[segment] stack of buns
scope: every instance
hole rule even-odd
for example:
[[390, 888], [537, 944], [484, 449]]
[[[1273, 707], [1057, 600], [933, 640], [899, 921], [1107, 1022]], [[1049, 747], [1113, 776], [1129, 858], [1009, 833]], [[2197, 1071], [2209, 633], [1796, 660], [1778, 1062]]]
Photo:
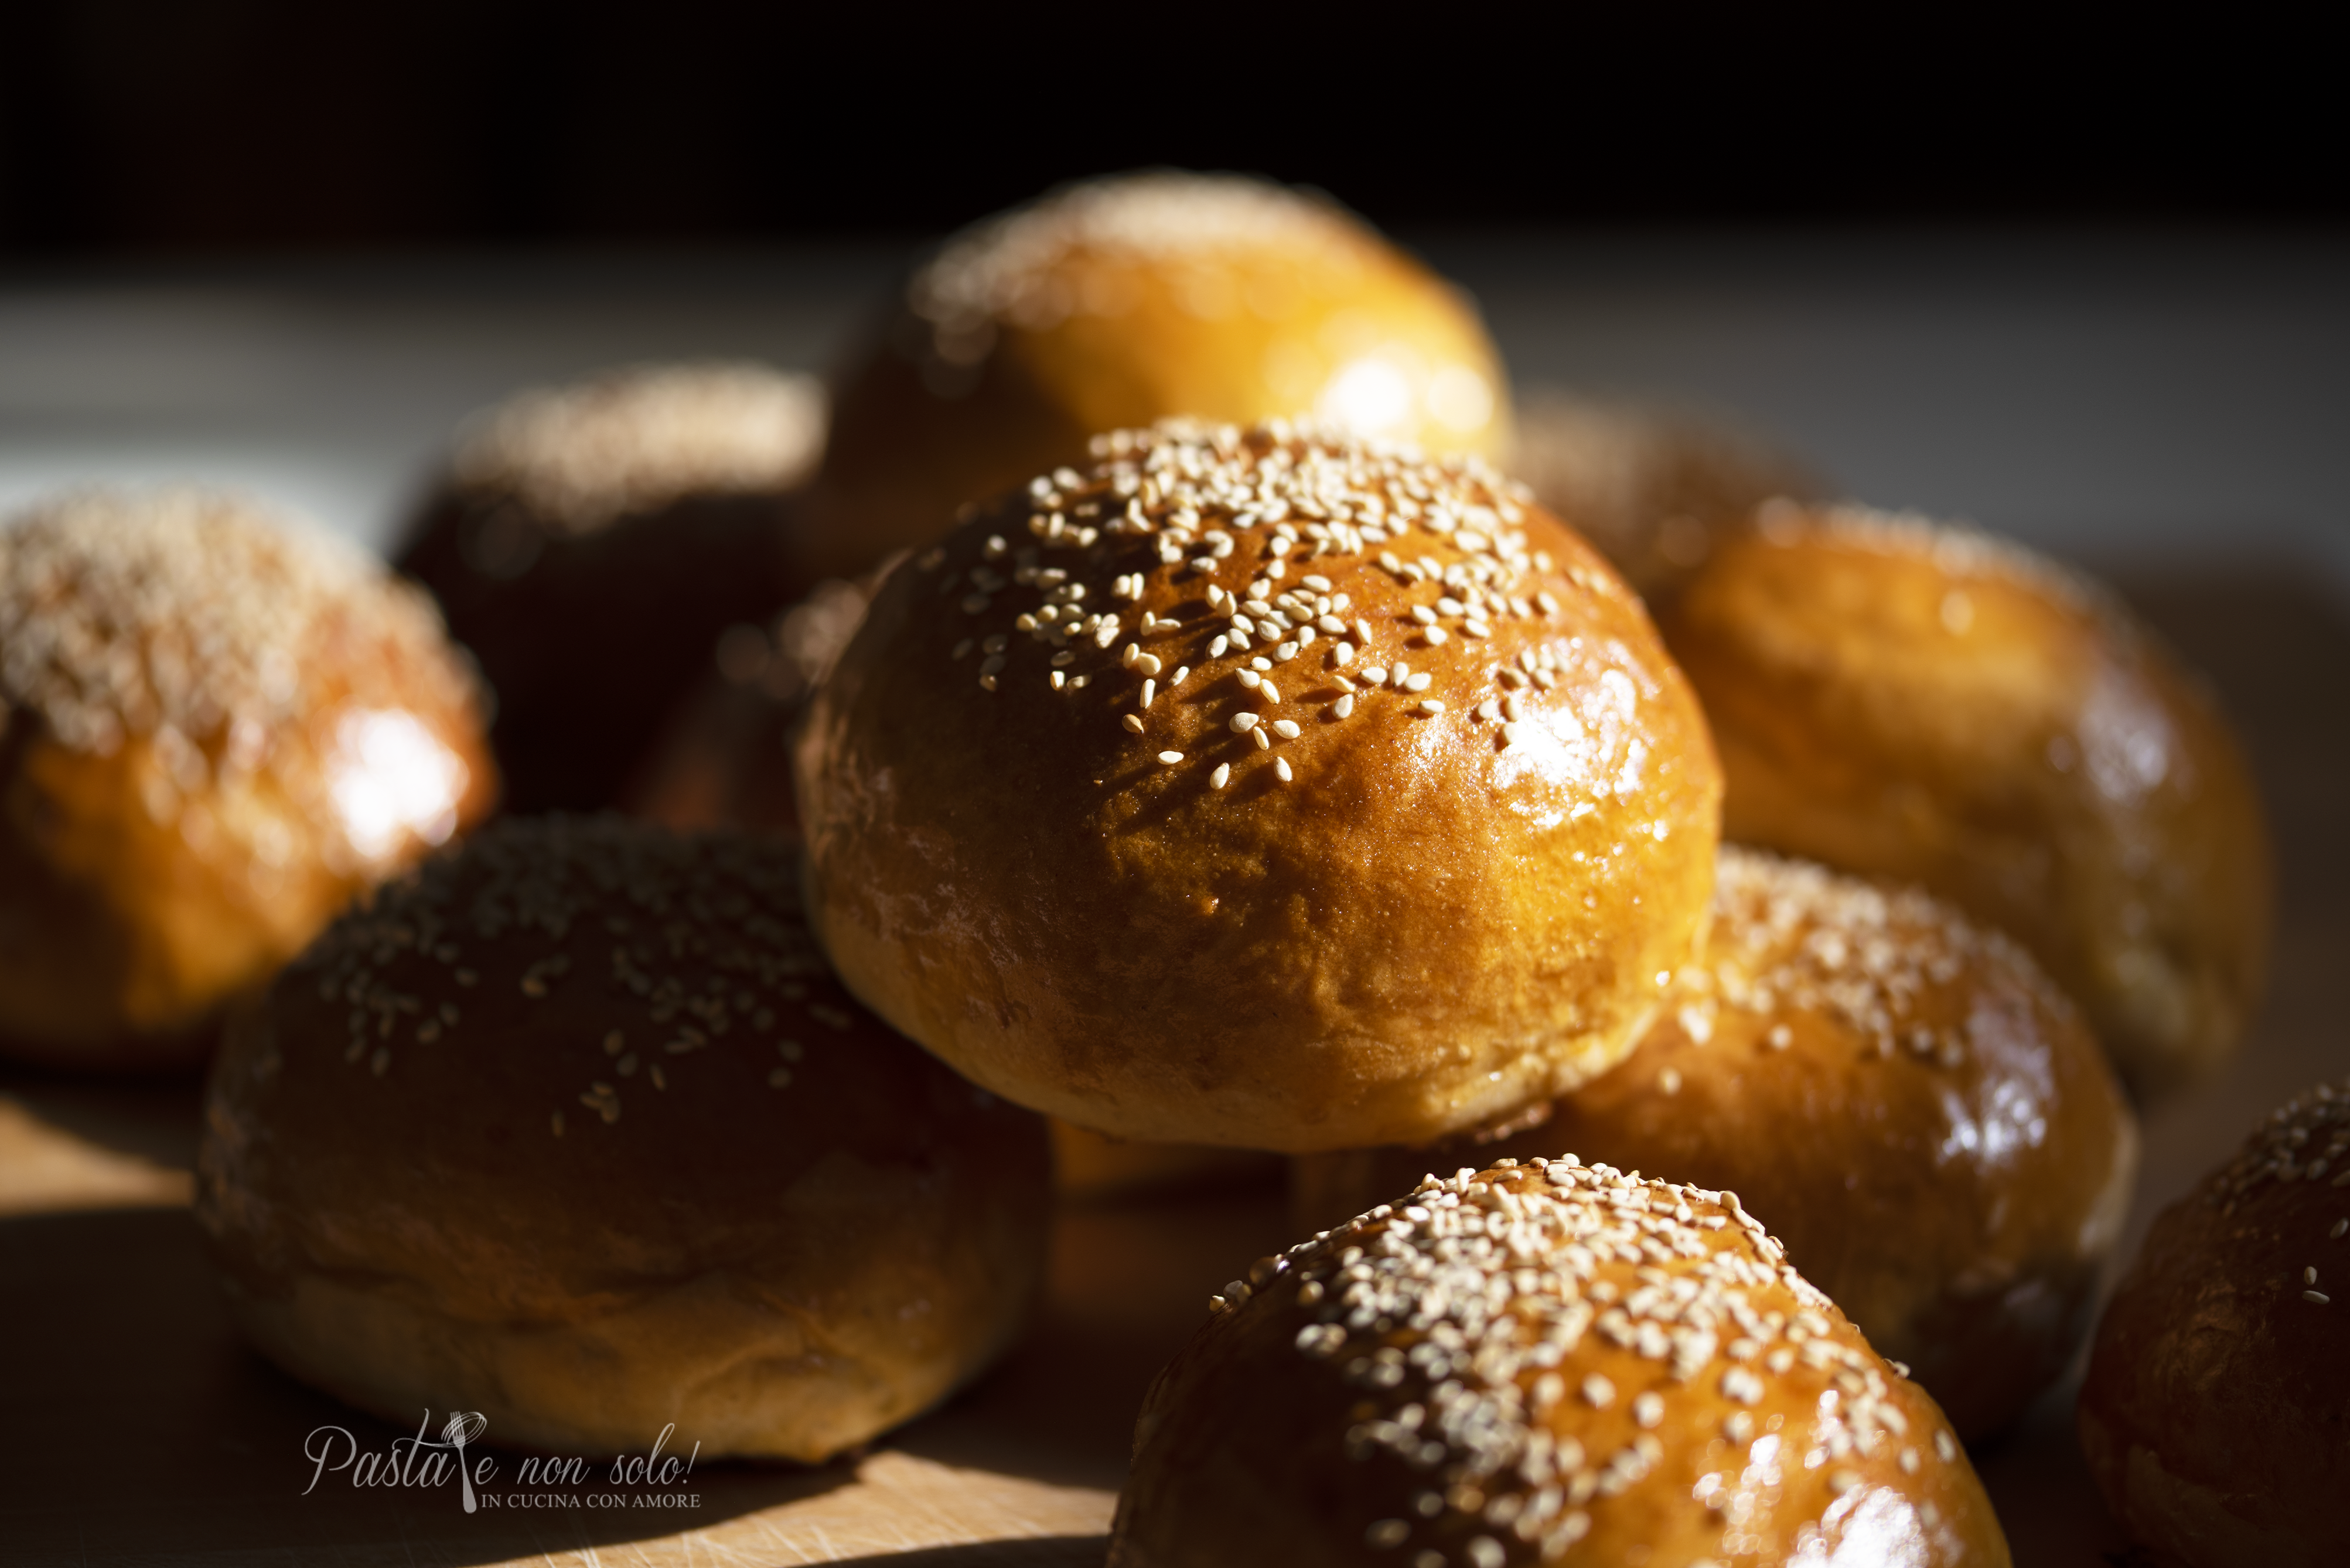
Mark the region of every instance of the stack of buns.
[[[616, 1450], [678, 1421], [712, 1452], [823, 1459], [908, 1418], [980, 1371], [1014, 1336], [1041, 1274], [1052, 1131], [1068, 1190], [1288, 1167], [1301, 1241], [1227, 1284], [1144, 1408], [1114, 1563], [2006, 1562], [2005, 1544], [1960, 1445], [2010, 1424], [2082, 1344], [2136, 1171], [2131, 1102], [2210, 1075], [2240, 1044], [2262, 981], [2271, 870], [2250, 773], [2209, 696], [2106, 593], [1974, 531], [1833, 504], [1805, 467], [1694, 421], [1541, 395], [1514, 412], [1494, 348], [1461, 295], [1327, 200], [1243, 179], [1157, 172], [1073, 186], [962, 234], [911, 275], [823, 393], [755, 367], [644, 368], [517, 400], [470, 431], [434, 481], [405, 553], [487, 675], [514, 808], [624, 805], [641, 819], [515, 816], [461, 844], [495, 787], [479, 688], [414, 592], [261, 533], [218, 502], [68, 503], [0, 535], [0, 667], [11, 921], [40, 938], [0, 1020], [0, 1044], [59, 1061], [201, 1057], [242, 998], [212, 1082], [198, 1211], [245, 1332], [295, 1375], [387, 1414], [467, 1393], [506, 1442]], [[2100, 1370], [2083, 1426], [2117, 1507], [2146, 1516], [2144, 1473], [2202, 1477], [2164, 1400]], [[2168, 1307], [2108, 1324], [2109, 1343], [2161, 1344]], [[165, 614], [223, 617], [220, 636], [162, 630]], [[169, 586], [236, 579], [189, 609]]]

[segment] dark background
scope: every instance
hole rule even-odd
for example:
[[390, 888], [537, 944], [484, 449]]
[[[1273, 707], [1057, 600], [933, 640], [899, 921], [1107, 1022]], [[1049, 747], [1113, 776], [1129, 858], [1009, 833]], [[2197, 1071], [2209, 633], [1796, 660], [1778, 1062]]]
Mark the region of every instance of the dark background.
[[1960, 11], [1911, 9], [1803, 30], [1784, 16], [1743, 22], [1652, 8], [1632, 26], [1582, 9], [1542, 22], [1440, 6], [1386, 15], [1118, 7], [1016, 25], [990, 6], [947, 16], [853, 5], [745, 13], [683, 5], [636, 12], [541, 5], [15, 0], [0, 13], [0, 252], [21, 265], [109, 257], [433, 248], [754, 242], [826, 234], [934, 234], [1076, 175], [1149, 163], [1246, 170], [1321, 186], [1389, 227], [2096, 223], [2333, 229], [2349, 211], [2319, 43], [2250, 19], [2200, 17], [2072, 39], [2054, 23], [2002, 27]]

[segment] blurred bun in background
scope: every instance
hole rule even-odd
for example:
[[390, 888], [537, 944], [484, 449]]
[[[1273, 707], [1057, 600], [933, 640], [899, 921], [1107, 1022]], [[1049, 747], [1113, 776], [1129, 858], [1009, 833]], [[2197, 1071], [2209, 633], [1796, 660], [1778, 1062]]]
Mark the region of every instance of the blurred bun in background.
[[1511, 429], [1508, 389], [1498, 355], [1469, 298], [1326, 195], [1235, 175], [1154, 171], [1076, 183], [962, 231], [911, 276], [885, 320], [840, 366], [833, 380], [836, 421], [817, 493], [817, 527], [803, 540], [813, 572], [838, 576], [860, 572], [889, 547], [924, 544], [943, 534], [959, 509], [1085, 457], [1088, 436], [1180, 415], [1243, 423], [1294, 415], [1438, 452], [1503, 454]]
[[817, 464], [827, 430], [824, 395], [815, 379], [748, 363], [648, 366], [609, 372], [567, 387], [522, 393], [481, 416], [463, 431], [407, 530], [398, 563], [439, 598], [453, 635], [474, 653], [498, 702], [492, 733], [515, 812], [605, 807], [617, 800], [678, 700], [705, 671], [722, 629], [762, 618], [812, 585], [793, 581], [785, 562], [795, 490]]
[[1756, 528], [1720, 539], [1704, 566], [1660, 612], [1660, 628], [1704, 703], [1726, 774], [1725, 836], [1862, 874], [1917, 882], [2023, 943], [2079, 1004], [2131, 1088], [2153, 1096], [2216, 1072], [2241, 1045], [2260, 997], [2268, 957], [2273, 874], [2264, 813], [2241, 749], [2208, 691], [2111, 594], [2022, 547], [1970, 530], [1856, 508], [1766, 507]]
[[2231, 1160], [2160, 1213], [2102, 1318], [2077, 1411], [2082, 1449], [2113, 1516], [2158, 1561], [2199, 1568], [2314, 1568], [2350, 1561], [2350, 1078], [2297, 1094], [2252, 1132]]
[[0, 1054], [73, 1069], [187, 1066], [209, 1055], [222, 1010], [265, 982], [359, 891], [472, 825], [494, 804], [499, 783], [484, 734], [486, 704], [469, 662], [450, 642], [426, 597], [338, 541], [291, 527], [241, 498], [191, 489], [76, 492], [34, 506], [0, 525]]

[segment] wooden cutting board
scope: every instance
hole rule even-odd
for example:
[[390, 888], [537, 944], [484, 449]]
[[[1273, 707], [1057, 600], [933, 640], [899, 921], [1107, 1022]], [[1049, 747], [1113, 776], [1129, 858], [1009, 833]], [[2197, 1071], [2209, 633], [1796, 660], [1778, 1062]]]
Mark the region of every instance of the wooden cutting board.
[[[1207, 1293], [1289, 1237], [1283, 1194], [1266, 1186], [1065, 1210], [1057, 1219], [1050, 1284], [1028, 1334], [1006, 1363], [953, 1401], [862, 1456], [817, 1469], [708, 1463], [670, 1486], [615, 1485], [600, 1472], [564, 1489], [494, 1487], [502, 1501], [468, 1515], [454, 1487], [359, 1489], [304, 1456], [320, 1429], [343, 1428], [356, 1450], [381, 1453], [414, 1432], [357, 1415], [284, 1377], [245, 1350], [228, 1325], [186, 1211], [198, 1104], [192, 1085], [128, 1087], [0, 1072], [0, 1564], [108, 1568], [161, 1563], [729, 1565], [886, 1561], [945, 1568], [1099, 1564], [1138, 1404], [1151, 1376], [1203, 1318]], [[2282, 920], [2270, 1003], [2248, 1052], [2220, 1084], [2147, 1118], [2146, 1159], [2125, 1254], [2159, 1206], [2181, 1193], [2293, 1089], [2349, 1070], [2350, 831], [2343, 820], [2339, 780], [2350, 775], [2350, 633], [2327, 603], [2285, 576], [2200, 575], [2194, 580], [2124, 584], [2190, 661], [2210, 672], [2251, 745], [2281, 843]], [[2071, 1435], [2069, 1387], [2045, 1397], [2015, 1432], [1975, 1454], [2022, 1567], [2099, 1568], [2123, 1544], [2095, 1498]], [[568, 1501], [525, 1508], [514, 1492]]]

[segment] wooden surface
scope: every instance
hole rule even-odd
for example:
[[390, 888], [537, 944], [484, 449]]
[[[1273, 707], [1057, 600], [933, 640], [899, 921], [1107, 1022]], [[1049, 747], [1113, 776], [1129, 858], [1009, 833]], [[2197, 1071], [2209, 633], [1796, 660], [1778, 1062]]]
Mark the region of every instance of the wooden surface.
[[[619, 1493], [625, 1505], [463, 1511], [453, 1488], [359, 1490], [330, 1473], [309, 1495], [305, 1441], [319, 1427], [346, 1427], [362, 1449], [382, 1449], [409, 1433], [358, 1416], [283, 1377], [244, 1350], [228, 1326], [185, 1211], [197, 1106], [192, 1085], [122, 1086], [0, 1072], [0, 1564], [769, 1564], [881, 1561], [961, 1567], [1098, 1564], [1134, 1413], [1150, 1376], [1202, 1317], [1206, 1294], [1287, 1236], [1281, 1193], [1264, 1189], [1068, 1210], [1059, 1219], [1049, 1296], [1014, 1357], [971, 1390], [861, 1458], [815, 1469], [711, 1463], [671, 1488], [613, 1487], [599, 1475], [569, 1491], [581, 1500]], [[2326, 601], [2288, 575], [2248, 572], [2122, 583], [2192, 663], [2208, 670], [2250, 742], [2282, 849], [2281, 935], [2269, 1004], [2250, 1048], [2223, 1080], [2147, 1116], [2147, 1158], [2126, 1251], [2151, 1219], [2293, 1089], [2349, 1069], [2350, 844], [2340, 782], [2350, 775], [2350, 632]], [[2071, 1435], [2069, 1389], [2055, 1390], [2011, 1435], [1976, 1453], [2022, 1565], [2098, 1567], [2122, 1544], [2090, 1490]], [[668, 1491], [693, 1499], [687, 1510], [640, 1508], [633, 1496]]]

